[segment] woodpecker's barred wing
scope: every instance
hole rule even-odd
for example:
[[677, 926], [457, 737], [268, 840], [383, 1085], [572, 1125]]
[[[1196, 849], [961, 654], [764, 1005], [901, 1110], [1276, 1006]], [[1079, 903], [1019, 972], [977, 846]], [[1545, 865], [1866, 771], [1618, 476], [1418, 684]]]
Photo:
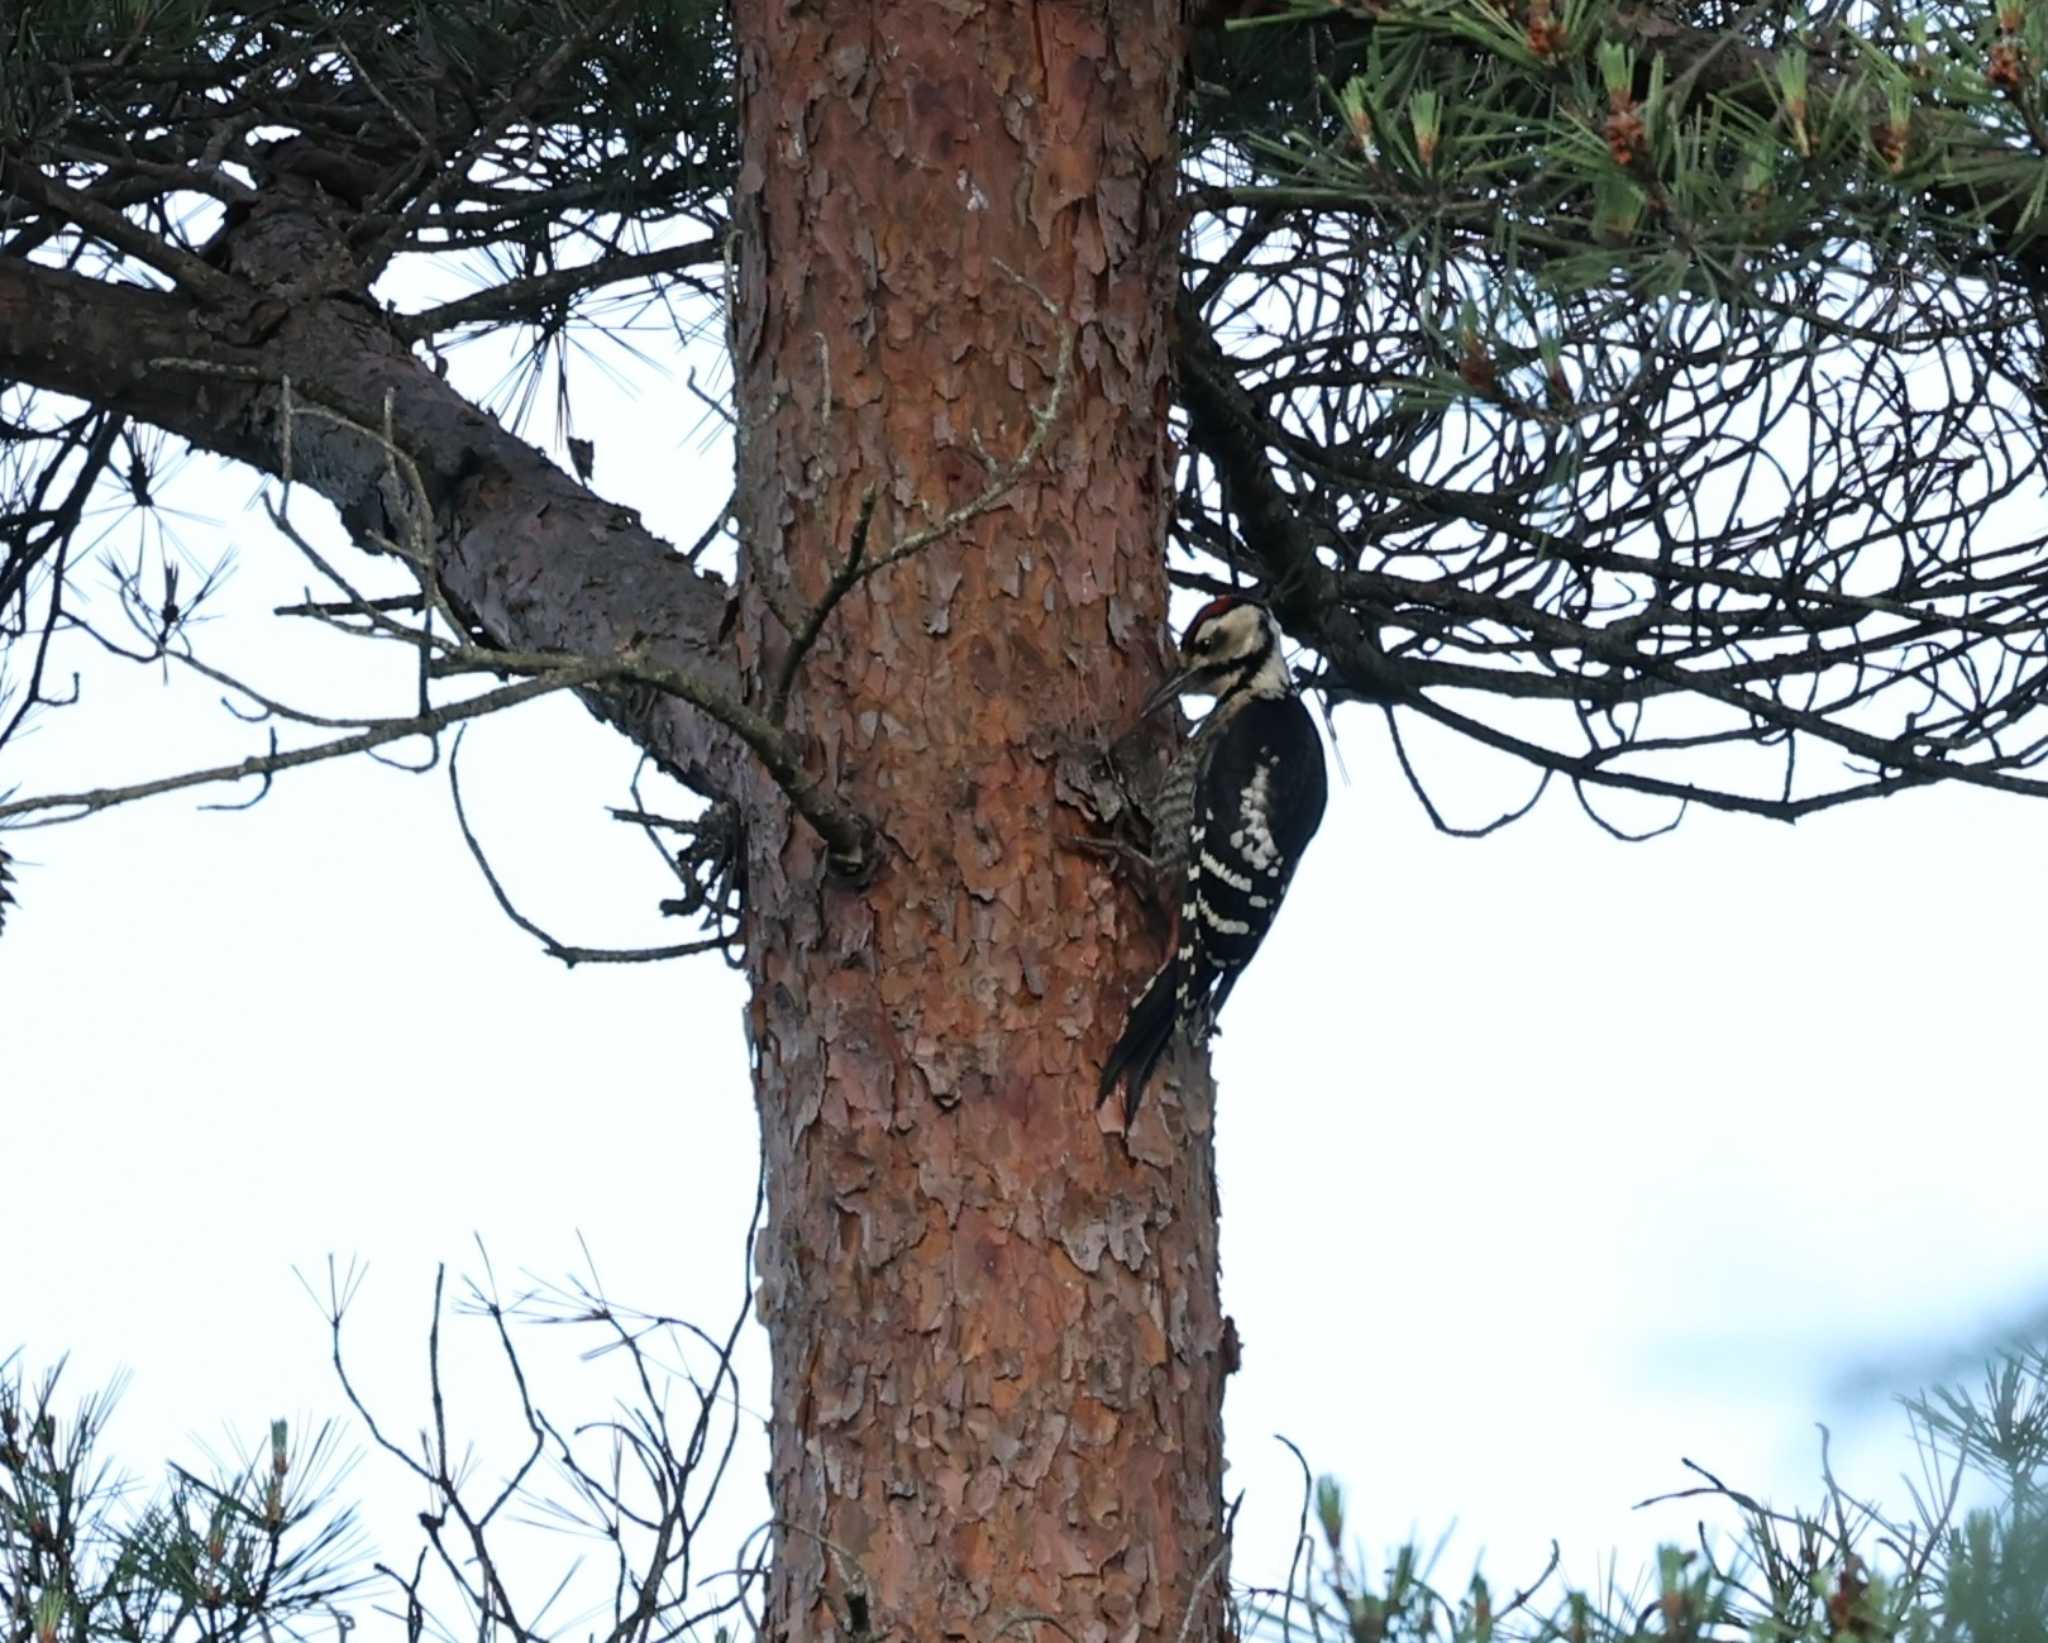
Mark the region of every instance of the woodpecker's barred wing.
[[1193, 737], [1182, 747], [1150, 803], [1153, 826], [1151, 857], [1158, 887], [1178, 906], [1181, 898], [1182, 880], [1192, 838], [1195, 804], [1195, 788], [1206, 749], [1199, 725]]
[[1247, 701], [1216, 741], [1197, 786], [1197, 808], [1188, 863], [1177, 960], [1179, 1017], [1194, 1027], [1191, 1037], [1204, 1035], [1270, 927], [1302, 855], [1320, 823], [1328, 797], [1323, 751], [1309, 712], [1297, 696]]

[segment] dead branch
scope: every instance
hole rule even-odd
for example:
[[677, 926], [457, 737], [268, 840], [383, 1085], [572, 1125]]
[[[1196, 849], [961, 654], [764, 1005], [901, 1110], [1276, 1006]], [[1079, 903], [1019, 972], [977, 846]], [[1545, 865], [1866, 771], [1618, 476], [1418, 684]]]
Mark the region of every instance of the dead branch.
[[[388, 1563], [376, 1566], [402, 1596], [409, 1636], [451, 1634], [432, 1614], [435, 1581], [446, 1584], [474, 1629], [534, 1642], [561, 1634], [548, 1612], [575, 1579], [575, 1568], [532, 1601], [523, 1572], [528, 1561], [504, 1537], [515, 1522], [567, 1529], [603, 1547], [610, 1565], [589, 1578], [609, 1588], [609, 1623], [590, 1632], [608, 1643], [647, 1643], [694, 1634], [694, 1628], [745, 1606], [746, 1589], [764, 1573], [758, 1565], [699, 1573], [698, 1539], [729, 1472], [744, 1414], [734, 1359], [753, 1300], [751, 1263], [742, 1263], [742, 1301], [723, 1333], [609, 1299], [586, 1249], [587, 1273], [503, 1297], [486, 1253], [481, 1280], [470, 1280], [450, 1317], [444, 1267], [436, 1275], [429, 1323], [425, 1404], [414, 1444], [399, 1439], [400, 1426], [374, 1411], [355, 1379], [343, 1349], [343, 1324], [361, 1289], [362, 1269], [330, 1265], [321, 1288], [300, 1277], [329, 1327], [330, 1359], [346, 1400], [367, 1428], [372, 1444], [426, 1489], [429, 1503], [418, 1519], [426, 1540], [407, 1575]], [[524, 1431], [520, 1451], [502, 1482], [473, 1470], [443, 1375], [443, 1332], [467, 1320], [486, 1320]], [[558, 1419], [536, 1397], [515, 1325], [571, 1329], [596, 1338], [584, 1362], [614, 1361], [623, 1384], [604, 1415], [572, 1422]], [[759, 1230], [766, 1189], [761, 1179], [745, 1239], [748, 1252]], [[729, 1577], [737, 1584], [720, 1596], [703, 1589]], [[709, 1353], [708, 1373], [690, 1361]]]
[[567, 662], [557, 670], [406, 718], [368, 721], [368, 728], [351, 735], [310, 746], [281, 750], [232, 763], [121, 786], [68, 793], [41, 795], [0, 804], [0, 821], [54, 811], [67, 812], [27, 826], [57, 825], [122, 804], [189, 788], [265, 776], [363, 752], [415, 736], [438, 734], [456, 724], [529, 701], [560, 690], [595, 684], [619, 674], [620, 665], [597, 658]]
[[513, 923], [540, 941], [547, 955], [572, 968], [579, 963], [631, 963], [656, 962], [722, 949], [726, 943], [719, 937], [652, 948], [622, 949], [588, 947], [562, 943], [518, 910], [509, 897], [469, 823], [462, 798], [457, 767], [464, 732], [459, 730], [447, 764], [452, 802], [462, 836], [500, 908]]
[[835, 607], [862, 576], [868, 536], [879, 493], [872, 485], [864, 493], [845, 557], [834, 573], [823, 595], [793, 634], [771, 696], [769, 718], [777, 725], [785, 724], [791, 691], [804, 661]]

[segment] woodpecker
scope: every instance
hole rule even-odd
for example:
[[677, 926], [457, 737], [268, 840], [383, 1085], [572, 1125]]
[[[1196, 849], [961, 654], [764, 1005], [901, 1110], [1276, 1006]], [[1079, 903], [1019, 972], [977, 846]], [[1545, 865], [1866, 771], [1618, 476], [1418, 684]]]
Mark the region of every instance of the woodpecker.
[[1175, 948], [1137, 1000], [1100, 1076], [1098, 1105], [1123, 1083], [1126, 1125], [1134, 1119], [1145, 1087], [1178, 1031], [1196, 1045], [1206, 1041], [1233, 986], [1260, 946], [1325, 808], [1327, 785], [1321, 742], [1284, 659], [1278, 622], [1265, 607], [1246, 599], [1227, 596], [1210, 601], [1191, 620], [1181, 642], [1184, 665], [1142, 708], [1147, 714], [1182, 694], [1213, 695], [1216, 704], [1198, 726], [1180, 765], [1168, 778], [1157, 805], [1162, 834], [1155, 857], [1170, 866], [1185, 863]]

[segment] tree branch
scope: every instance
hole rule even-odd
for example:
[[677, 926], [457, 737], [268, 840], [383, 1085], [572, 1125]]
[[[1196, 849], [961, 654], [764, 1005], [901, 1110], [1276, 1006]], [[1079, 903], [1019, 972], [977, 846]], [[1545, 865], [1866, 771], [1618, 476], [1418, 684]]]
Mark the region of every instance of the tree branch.
[[417, 313], [393, 316], [394, 327], [401, 336], [417, 341], [463, 325], [520, 316], [538, 303], [554, 301], [605, 285], [722, 262], [725, 242], [721, 236], [655, 251], [608, 256], [586, 264], [554, 269], [546, 273], [518, 279]]
[[452, 801], [462, 836], [502, 911], [515, 925], [540, 941], [547, 955], [572, 968], [578, 963], [632, 963], [655, 962], [722, 949], [725, 943], [717, 937], [653, 948], [619, 949], [565, 945], [518, 911], [498, 878], [467, 819], [459, 784], [458, 761], [464, 729], [459, 730], [447, 764]]
[[9, 191], [67, 219], [81, 231], [161, 273], [194, 296], [221, 306], [249, 295], [242, 285], [199, 257], [170, 244], [160, 236], [132, 222], [119, 211], [61, 183], [34, 166], [0, 152], [0, 191]]
[[68, 821], [127, 802], [198, 786], [269, 776], [276, 773], [358, 753], [414, 736], [433, 735], [462, 721], [507, 708], [564, 689], [594, 684], [617, 672], [618, 664], [592, 658], [563, 665], [552, 672], [403, 719], [373, 721], [363, 730], [347, 737], [139, 783], [66, 794], [52, 794], [0, 803], [0, 820], [62, 809], [71, 813], [26, 825], [39, 826]]
[[[285, 378], [303, 403], [292, 420], [292, 475], [330, 500], [360, 539], [386, 535], [390, 463], [380, 426], [417, 466], [439, 536], [433, 572], [463, 615], [523, 663], [546, 667], [553, 682], [518, 688], [532, 695], [570, 683], [639, 682], [696, 711], [633, 721], [633, 733], [673, 775], [713, 797], [728, 791], [738, 748], [758, 756], [804, 818], [825, 838], [834, 870], [856, 877], [873, 868], [872, 829], [808, 773], [784, 732], [739, 701], [736, 665], [723, 633], [727, 588], [648, 533], [633, 514], [594, 495], [453, 391], [356, 304], [306, 302], [296, 322], [254, 347], [227, 346], [199, 326], [196, 308], [178, 297], [109, 285], [38, 266], [0, 261], [0, 374], [119, 409], [268, 474], [285, 471], [278, 436]], [[137, 358], [182, 361], [180, 368], [136, 372]], [[247, 762], [210, 775], [215, 781], [261, 771]], [[479, 649], [471, 660], [511, 670], [511, 662]], [[566, 682], [559, 671], [570, 664], [594, 671]], [[420, 731], [396, 730], [364, 747]], [[276, 768], [310, 761], [303, 750]]]

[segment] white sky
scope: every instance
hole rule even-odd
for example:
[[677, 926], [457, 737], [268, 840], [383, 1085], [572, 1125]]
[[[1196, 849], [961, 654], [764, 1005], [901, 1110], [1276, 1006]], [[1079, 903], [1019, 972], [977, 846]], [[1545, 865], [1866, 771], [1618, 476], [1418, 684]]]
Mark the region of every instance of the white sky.
[[[1393, 1538], [1460, 1528], [1439, 1574], [1455, 1590], [1477, 1552], [1500, 1590], [1536, 1572], [1554, 1535], [1575, 1578], [1592, 1581], [1616, 1547], [1627, 1580], [1658, 1538], [1690, 1538], [1694, 1514], [1630, 1504], [1686, 1482], [1681, 1455], [1781, 1502], [1814, 1498], [1818, 1419], [1833, 1425], [1842, 1480], [1905, 1509], [1903, 1423], [1887, 1398], [2048, 1296], [2036, 939], [2045, 882], [2035, 812], [2019, 801], [1960, 791], [1911, 795], [1785, 827], [1700, 813], [1656, 843], [1616, 844], [1561, 796], [1482, 843], [1436, 835], [1402, 783], [1377, 716], [1339, 717], [1347, 772], [1271, 945], [1234, 996], [1218, 1048], [1225, 1296], [1246, 1347], [1226, 1408], [1243, 1580], [1283, 1571], [1300, 1494], [1278, 1431], [1350, 1485], [1354, 1527], [1375, 1558]], [[426, 1305], [437, 1261], [474, 1272], [481, 1237], [507, 1286], [575, 1268], [583, 1237], [614, 1296], [721, 1328], [733, 1312], [756, 1167], [737, 978], [716, 962], [566, 973], [502, 919], [458, 838], [444, 783], [354, 763], [289, 775], [249, 814], [203, 814], [183, 795], [5, 841], [22, 859], [19, 905], [0, 944], [0, 1341], [41, 1367], [68, 1350], [76, 1389], [135, 1370], [114, 1444], [138, 1471], [282, 1415], [338, 1413], [321, 1320], [294, 1276], [336, 1256], [370, 1263], [352, 1337], [364, 1379], [405, 1431], [421, 1418]], [[566, 941], [678, 940], [651, 908], [670, 888], [640, 835], [605, 819], [634, 764], [626, 745], [565, 700], [482, 723], [463, 754], [469, 812], [516, 900]], [[248, 504], [252, 480], [199, 461], [177, 494], [179, 539], [202, 560], [232, 543], [241, 557], [206, 655], [309, 706], [403, 712], [403, 666], [263, 612], [299, 595], [307, 574]], [[0, 763], [0, 784], [29, 792], [123, 781], [261, 749], [202, 682], [95, 664], [82, 706], [50, 715]], [[578, 415], [598, 443], [598, 487], [687, 541], [727, 489], [680, 379], [641, 372], [635, 398], [592, 373]], [[1480, 822], [1527, 789], [1522, 772], [1418, 725], [1410, 745], [1453, 820]], [[355, 1475], [386, 1556], [410, 1561], [419, 1498], [377, 1459]], [[558, 1409], [600, 1415], [606, 1396], [548, 1339]], [[733, 1536], [760, 1516], [758, 1450], [736, 1472]], [[458, 354], [457, 376], [488, 387], [489, 362]], [[766, 1395], [759, 1341], [749, 1342], [748, 1392]]]

